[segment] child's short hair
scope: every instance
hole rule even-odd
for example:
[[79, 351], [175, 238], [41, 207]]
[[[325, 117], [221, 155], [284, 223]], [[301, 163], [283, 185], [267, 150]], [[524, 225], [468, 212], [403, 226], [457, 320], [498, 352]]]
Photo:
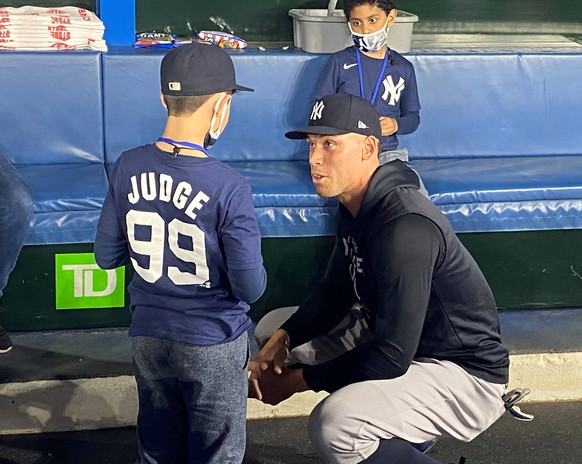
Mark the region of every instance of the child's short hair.
[[[163, 94], [162, 96], [167, 109], [168, 116], [181, 117], [186, 117], [190, 116], [209, 100], [212, 95], [187, 96], [173, 95], [169, 95]], [[229, 95], [233, 95], [234, 91], [230, 90], [223, 92]]]
[[346, 19], [350, 19], [350, 14], [355, 7], [358, 6], [367, 4], [368, 5], [377, 6], [388, 14], [392, 10], [396, 8], [394, 1], [390, 0], [344, 0], [344, 4], [343, 9]]
[[201, 107], [206, 101], [210, 99], [211, 95], [189, 96], [181, 96], [167, 95], [163, 95], [164, 102], [167, 108], [168, 116], [181, 117], [186, 117], [191, 115]]

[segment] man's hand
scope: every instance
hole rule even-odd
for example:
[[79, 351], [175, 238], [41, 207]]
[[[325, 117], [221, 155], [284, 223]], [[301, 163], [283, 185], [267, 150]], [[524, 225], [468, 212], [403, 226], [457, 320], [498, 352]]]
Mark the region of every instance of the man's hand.
[[382, 136], [389, 136], [397, 132], [398, 130], [398, 124], [396, 120], [396, 119], [388, 117], [380, 117], [380, 123], [382, 132]]
[[262, 378], [269, 371], [276, 375], [282, 374], [284, 367], [284, 363], [289, 353], [289, 347], [290, 341], [287, 332], [282, 329], [277, 329], [255, 358], [249, 362], [249, 397], [263, 400], [262, 387]]
[[271, 370], [264, 371], [260, 381], [263, 402], [272, 405], [276, 405], [290, 397], [297, 392], [305, 391], [309, 389], [303, 378], [303, 369], [284, 368], [282, 372], [278, 374]]

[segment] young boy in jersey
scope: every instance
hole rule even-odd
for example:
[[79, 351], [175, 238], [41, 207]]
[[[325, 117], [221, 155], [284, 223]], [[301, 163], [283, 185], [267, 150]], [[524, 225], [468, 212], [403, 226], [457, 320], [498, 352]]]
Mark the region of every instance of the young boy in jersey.
[[261, 296], [266, 286], [266, 275], [260, 249], [260, 238], [249, 185], [243, 176], [208, 154], [208, 149], [224, 130], [228, 122], [233, 92], [253, 90], [236, 84], [234, 66], [228, 53], [214, 45], [193, 42], [170, 51], [161, 63], [161, 93], [168, 115], [164, 134], [156, 142], [124, 152], [115, 164], [100, 219], [95, 244], [95, 256], [100, 268], [109, 269], [131, 263], [135, 272], [129, 288], [132, 319], [129, 331], [139, 399], [139, 413], [137, 421], [139, 463], [176, 464], [241, 464], [245, 445], [248, 346], [247, 329], [252, 325], [247, 313], [250, 304]]
[[355, 44], [331, 55], [316, 85], [312, 98], [312, 103], [326, 95], [337, 93], [347, 93], [359, 96], [371, 102], [373, 106], [379, 114], [382, 131], [382, 150], [380, 154], [380, 164], [396, 159], [408, 161], [408, 150], [398, 148], [397, 134], [409, 134], [416, 130], [420, 122], [419, 112], [420, 106], [414, 69], [412, 64], [401, 55], [387, 46], [388, 29], [396, 22], [397, 10], [392, 0], [345, 0], [343, 9]]

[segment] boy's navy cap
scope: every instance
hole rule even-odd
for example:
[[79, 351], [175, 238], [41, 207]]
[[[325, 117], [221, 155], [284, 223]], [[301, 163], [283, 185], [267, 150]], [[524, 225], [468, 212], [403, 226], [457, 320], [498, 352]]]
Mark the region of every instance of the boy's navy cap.
[[301, 139], [306, 138], [308, 134], [323, 135], [337, 135], [349, 133], [355, 133], [374, 136], [380, 140], [382, 133], [378, 114], [370, 102], [360, 97], [344, 93], [340, 93], [325, 96], [314, 103], [309, 120], [308, 127], [288, 132], [284, 135], [290, 139]]
[[209, 95], [227, 91], [253, 91], [253, 89], [238, 85], [235, 79], [235, 69], [231, 58], [227, 52], [215, 45], [201, 42], [193, 42], [173, 49], [166, 54], [162, 61], [160, 71], [162, 93], [166, 95], [187, 96]]

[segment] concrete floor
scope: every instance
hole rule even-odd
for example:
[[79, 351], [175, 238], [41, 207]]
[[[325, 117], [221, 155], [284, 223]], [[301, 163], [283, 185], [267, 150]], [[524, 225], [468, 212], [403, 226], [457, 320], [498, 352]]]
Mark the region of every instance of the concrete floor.
[[[433, 457], [445, 463], [457, 464], [460, 456], [464, 456], [469, 464], [582, 464], [582, 402], [559, 402], [555, 403], [533, 403], [522, 406], [525, 411], [535, 414], [536, 418], [531, 422], [519, 422], [506, 415], [470, 444], [463, 444], [451, 439], [443, 439], [429, 452]], [[132, 464], [136, 457], [135, 428], [131, 428], [109, 429], [92, 431], [0, 436], [0, 464]], [[248, 422], [247, 450], [244, 464], [319, 464], [323, 463], [309, 443], [306, 430], [307, 417], [253, 420]]]

